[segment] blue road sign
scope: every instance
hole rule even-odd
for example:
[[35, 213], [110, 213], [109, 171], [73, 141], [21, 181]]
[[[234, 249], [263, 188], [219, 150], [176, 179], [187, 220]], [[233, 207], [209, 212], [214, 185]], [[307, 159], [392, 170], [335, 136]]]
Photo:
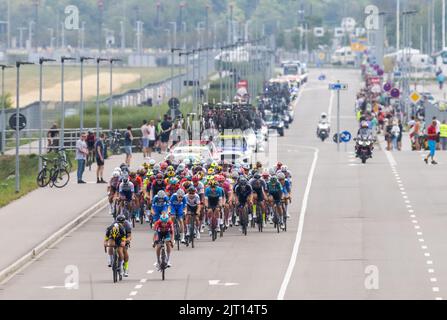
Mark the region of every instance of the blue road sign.
[[342, 90], [346, 90], [348, 89], [348, 85], [346, 84], [336, 83], [334, 84], [329, 84], [329, 90], [338, 91]]
[[343, 131], [340, 136], [340, 140], [345, 143], [346, 143], [350, 142], [352, 138], [352, 134], [351, 133], [347, 131]]

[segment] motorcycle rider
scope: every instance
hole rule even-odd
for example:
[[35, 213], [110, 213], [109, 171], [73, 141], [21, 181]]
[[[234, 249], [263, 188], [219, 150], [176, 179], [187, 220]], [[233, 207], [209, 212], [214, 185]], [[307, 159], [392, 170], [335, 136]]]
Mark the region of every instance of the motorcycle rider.
[[[374, 143], [375, 141], [375, 137], [374, 139], [372, 129], [370, 129], [367, 121], [363, 121], [361, 122], [361, 126], [359, 129], [357, 134], [357, 138], [354, 140], [357, 142], [355, 147], [356, 151], [356, 157], [359, 157], [359, 153], [358, 152], [359, 148], [358, 141], [361, 140], [361, 137], [366, 137]], [[374, 146], [372, 143], [370, 147], [371, 156], [372, 158], [372, 152], [374, 148]]]
[[330, 125], [329, 121], [328, 116], [327, 114], [323, 112], [320, 116], [320, 118], [317, 129], [317, 137], [320, 137], [320, 131], [322, 128], [327, 129], [328, 134], [329, 136], [330, 130]]

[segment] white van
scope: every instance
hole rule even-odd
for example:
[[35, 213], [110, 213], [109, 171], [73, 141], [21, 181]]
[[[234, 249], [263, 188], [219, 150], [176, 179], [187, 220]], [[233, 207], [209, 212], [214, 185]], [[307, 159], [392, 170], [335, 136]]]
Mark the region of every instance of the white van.
[[343, 47], [335, 51], [331, 58], [331, 64], [336, 65], [354, 65], [355, 63], [355, 56], [352, 51], [351, 47]]

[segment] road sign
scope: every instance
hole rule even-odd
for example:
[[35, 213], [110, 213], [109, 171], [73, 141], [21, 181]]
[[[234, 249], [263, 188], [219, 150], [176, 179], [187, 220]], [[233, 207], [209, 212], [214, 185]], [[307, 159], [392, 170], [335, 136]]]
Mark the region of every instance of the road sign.
[[382, 81], [381, 77], [371, 77], [370, 79], [370, 83], [373, 85], [380, 85]]
[[348, 131], [343, 131], [340, 136], [340, 140], [345, 143], [349, 143], [350, 142], [352, 138], [352, 134]]
[[385, 92], [389, 92], [392, 88], [392, 87], [391, 83], [387, 82], [383, 87], [383, 88]]
[[422, 98], [420, 94], [416, 91], [413, 91], [410, 95], [410, 99], [414, 104], [418, 103], [421, 99]]
[[[26, 126], [27, 125], [27, 121], [26, 117], [22, 114], [19, 114], [19, 130], [23, 130]], [[9, 125], [11, 129], [16, 130], [17, 128], [16, 129], [17, 120], [15, 112], [10, 118], [9, 121]]]
[[342, 90], [346, 90], [348, 89], [348, 85], [346, 84], [336, 83], [334, 84], [329, 84], [329, 90], [338, 91]]
[[168, 102], [169, 108], [172, 109], [176, 109], [180, 106], [180, 102], [178, 98], [175, 97], [171, 98]]
[[[338, 143], [337, 139], [338, 141], [338, 134], [334, 134], [333, 139], [334, 143], [338, 144], [336, 143]], [[341, 137], [339, 142], [343, 142], [341, 140]]]
[[390, 91], [391, 97], [395, 98], [399, 98], [400, 94], [400, 93], [399, 89], [395, 88], [394, 88]]
[[326, 76], [323, 74], [321, 74], [318, 79], [318, 80], [322, 81], [326, 80]]
[[188, 87], [189, 85], [189, 87], [196, 86], [200, 85], [199, 81], [187, 80], [184, 81], [184, 86]]

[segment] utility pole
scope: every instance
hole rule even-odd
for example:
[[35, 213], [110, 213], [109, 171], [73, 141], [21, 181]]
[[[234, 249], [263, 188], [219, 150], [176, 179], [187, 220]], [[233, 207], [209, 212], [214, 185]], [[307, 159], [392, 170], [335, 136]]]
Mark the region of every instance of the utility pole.
[[400, 0], [397, 0], [396, 15], [396, 50], [399, 51], [400, 49]]
[[442, 49], [440, 50], [444, 50], [446, 43], [446, 20], [445, 22], [446, 16], [446, 4], [445, 0], [442, 0]]
[[7, 49], [9, 49], [11, 45], [11, 24], [10, 7], [10, 0], [7, 0], [7, 45]]

